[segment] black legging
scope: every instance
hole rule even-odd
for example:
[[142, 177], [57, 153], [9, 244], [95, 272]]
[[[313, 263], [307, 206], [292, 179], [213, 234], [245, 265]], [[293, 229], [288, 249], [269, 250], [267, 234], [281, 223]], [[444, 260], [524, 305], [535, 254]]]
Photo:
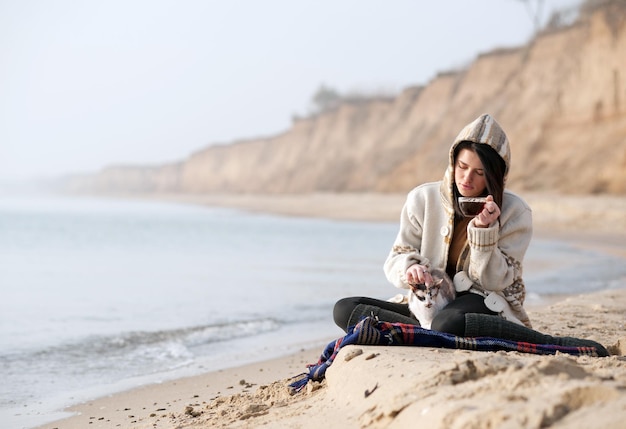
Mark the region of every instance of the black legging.
[[[458, 294], [455, 300], [449, 304], [437, 314], [432, 323], [431, 329], [438, 331], [450, 333], [459, 336], [465, 336], [465, 313], [478, 313], [495, 315], [496, 313], [488, 309], [484, 303], [484, 298], [479, 295], [472, 293], [464, 292]], [[346, 332], [351, 314], [357, 305], [362, 304], [371, 305], [400, 314], [407, 317], [412, 317], [407, 304], [394, 303], [377, 299], [365, 297], [350, 297], [339, 300], [335, 305], [333, 310], [334, 322]]]
[[400, 314], [406, 317], [413, 317], [409, 310], [408, 305], [395, 303], [378, 299], [365, 297], [350, 297], [339, 300], [334, 307], [333, 314], [335, 323], [346, 332], [349, 325], [349, 321], [353, 311], [358, 304], [370, 305], [388, 310], [392, 312]]
[[443, 308], [435, 317], [432, 322], [431, 329], [436, 331], [445, 332], [459, 336], [465, 336], [465, 314], [470, 313], [476, 313], [494, 315], [498, 314], [486, 307], [483, 297], [477, 294], [468, 292], [464, 292], [457, 295], [456, 299]]

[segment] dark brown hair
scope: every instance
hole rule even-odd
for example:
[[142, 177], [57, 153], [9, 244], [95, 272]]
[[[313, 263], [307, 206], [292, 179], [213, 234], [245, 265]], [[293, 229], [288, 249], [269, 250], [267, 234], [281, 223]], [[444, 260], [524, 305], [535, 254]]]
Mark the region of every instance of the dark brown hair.
[[[456, 146], [454, 150], [454, 168], [456, 168], [456, 163], [458, 155], [462, 149], [467, 149], [477, 154], [482, 164], [485, 175], [486, 184], [486, 188], [482, 196], [492, 195], [496, 204], [502, 209], [506, 164], [502, 157], [490, 146], [485, 144], [468, 141], [463, 141]], [[456, 217], [462, 217], [457, 200], [460, 195], [453, 177], [453, 188], [455, 213]]]

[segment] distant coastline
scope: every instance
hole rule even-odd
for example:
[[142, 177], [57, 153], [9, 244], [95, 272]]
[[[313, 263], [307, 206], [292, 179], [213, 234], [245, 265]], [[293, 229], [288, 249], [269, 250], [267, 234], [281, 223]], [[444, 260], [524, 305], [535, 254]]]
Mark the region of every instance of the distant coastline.
[[[317, 217], [339, 220], [385, 222], [399, 222], [401, 210], [406, 199], [406, 193], [332, 193], [321, 193], [285, 194], [115, 194], [115, 197], [137, 199], [150, 199], [192, 204], [233, 208], [242, 210], [290, 216]], [[516, 192], [527, 202], [533, 211], [533, 223], [536, 234], [560, 236], [561, 238], [590, 237], [604, 236], [610, 241], [626, 235], [626, 198], [618, 195], [581, 195], [529, 192]]]

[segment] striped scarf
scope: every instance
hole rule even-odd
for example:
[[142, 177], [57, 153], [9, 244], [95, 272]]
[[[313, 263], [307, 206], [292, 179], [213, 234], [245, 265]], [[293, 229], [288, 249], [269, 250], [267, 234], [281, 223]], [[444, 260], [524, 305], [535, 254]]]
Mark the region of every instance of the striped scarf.
[[326, 370], [332, 363], [343, 346], [350, 345], [371, 345], [436, 347], [480, 351], [512, 351], [545, 355], [552, 355], [559, 352], [578, 356], [582, 355], [599, 356], [595, 347], [570, 347], [546, 344], [537, 344], [487, 337], [461, 337], [446, 333], [425, 329], [415, 325], [379, 321], [372, 317], [366, 317], [349, 330], [347, 335], [328, 344], [324, 350], [317, 364], [308, 365], [308, 371], [296, 377], [296, 381], [289, 385], [293, 393], [298, 392], [307, 385], [309, 380], [320, 381], [324, 379]]

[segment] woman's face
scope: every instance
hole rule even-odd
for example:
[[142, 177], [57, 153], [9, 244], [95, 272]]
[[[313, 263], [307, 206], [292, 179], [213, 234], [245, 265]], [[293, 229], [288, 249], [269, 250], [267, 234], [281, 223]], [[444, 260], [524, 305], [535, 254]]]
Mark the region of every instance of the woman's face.
[[476, 153], [468, 149], [462, 149], [457, 156], [454, 168], [455, 183], [460, 194], [465, 197], [476, 197], [482, 195], [486, 187], [486, 183], [485, 174], [482, 163]]

